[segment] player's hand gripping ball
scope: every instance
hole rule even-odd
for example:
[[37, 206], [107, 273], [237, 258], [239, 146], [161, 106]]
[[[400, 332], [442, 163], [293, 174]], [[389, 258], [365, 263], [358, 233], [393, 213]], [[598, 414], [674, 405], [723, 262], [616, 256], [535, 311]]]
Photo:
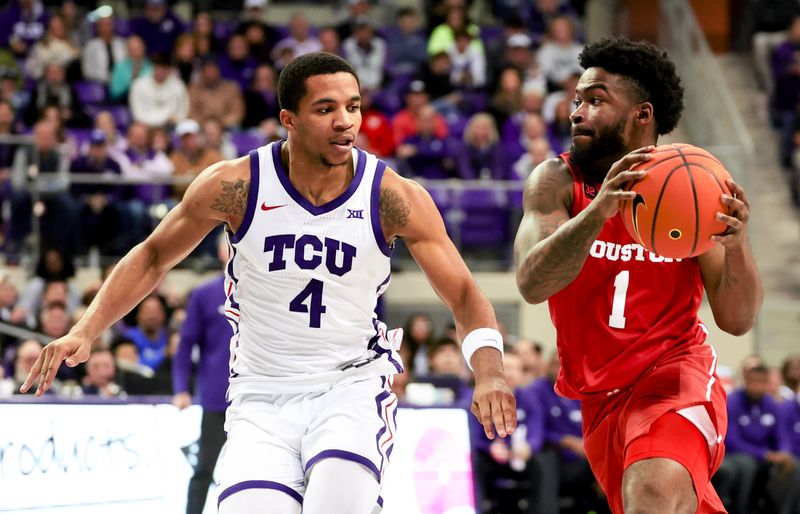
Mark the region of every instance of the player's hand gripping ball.
[[670, 144], [656, 147], [652, 153], [652, 158], [633, 167], [632, 171], [645, 170], [647, 175], [626, 185], [624, 189], [638, 192], [634, 200], [626, 200], [621, 203], [620, 208], [625, 226], [632, 237], [644, 247], [657, 255], [674, 258], [690, 258], [709, 251], [716, 243], [709, 238], [725, 232], [728, 225], [716, 219], [716, 212], [730, 215], [730, 210], [721, 200], [721, 194], [731, 195], [727, 183], [731, 176], [720, 161], [704, 149], [688, 144]]

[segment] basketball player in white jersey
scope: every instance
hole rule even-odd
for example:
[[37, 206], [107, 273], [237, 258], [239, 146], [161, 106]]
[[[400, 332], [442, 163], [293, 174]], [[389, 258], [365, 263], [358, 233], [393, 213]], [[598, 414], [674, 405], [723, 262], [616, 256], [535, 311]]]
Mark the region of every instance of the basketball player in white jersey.
[[226, 416], [227, 445], [220, 462], [219, 511], [224, 514], [299, 513], [369, 514], [381, 510], [380, 483], [394, 442], [396, 397], [388, 387], [392, 375], [402, 371], [397, 340], [373, 314], [377, 299], [389, 284], [391, 243], [401, 237], [439, 295], [453, 312], [466, 359], [475, 373], [476, 383], [472, 409], [489, 437], [509, 435], [516, 426], [515, 400], [503, 378], [501, 341], [492, 307], [477, 287], [446, 232], [438, 211], [427, 192], [416, 183], [402, 178], [380, 161], [353, 146], [361, 122], [359, 84], [353, 67], [337, 56], [319, 52], [296, 58], [282, 71], [279, 82], [280, 119], [288, 133], [287, 140], [266, 145], [241, 158], [212, 165], [193, 182], [182, 200], [145, 241], [123, 258], [84, 315], [68, 335], [46, 346], [22, 387], [24, 393], [39, 379], [37, 397], [48, 389], [62, 360], [72, 367], [87, 359], [92, 342], [148, 295], [165, 273], [180, 261], [220, 222], [225, 223], [230, 244], [230, 259], [226, 269], [226, 314], [235, 331], [231, 343], [229, 406]]

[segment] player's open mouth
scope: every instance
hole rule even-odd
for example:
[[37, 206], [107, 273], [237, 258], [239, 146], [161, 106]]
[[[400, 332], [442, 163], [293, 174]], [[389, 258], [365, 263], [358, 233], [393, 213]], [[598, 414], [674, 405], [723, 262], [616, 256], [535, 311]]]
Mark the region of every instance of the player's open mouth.
[[343, 149], [348, 149], [352, 147], [353, 143], [354, 140], [350, 138], [345, 138], [343, 139], [339, 139], [332, 142], [332, 144], [339, 147]]

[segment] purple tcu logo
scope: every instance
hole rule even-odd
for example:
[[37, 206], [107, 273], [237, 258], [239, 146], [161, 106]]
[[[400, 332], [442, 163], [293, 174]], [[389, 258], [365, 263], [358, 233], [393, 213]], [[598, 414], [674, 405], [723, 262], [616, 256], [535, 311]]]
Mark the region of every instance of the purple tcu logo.
[[315, 269], [321, 265], [324, 259], [326, 267], [331, 274], [341, 277], [352, 269], [353, 260], [357, 252], [356, 247], [334, 239], [326, 237], [322, 242], [317, 236], [308, 234], [297, 237], [293, 234], [282, 234], [265, 237], [264, 248], [265, 253], [273, 253], [268, 269], [270, 272], [286, 269], [286, 258], [285, 253], [289, 248], [294, 250], [293, 260], [299, 268], [307, 270]]

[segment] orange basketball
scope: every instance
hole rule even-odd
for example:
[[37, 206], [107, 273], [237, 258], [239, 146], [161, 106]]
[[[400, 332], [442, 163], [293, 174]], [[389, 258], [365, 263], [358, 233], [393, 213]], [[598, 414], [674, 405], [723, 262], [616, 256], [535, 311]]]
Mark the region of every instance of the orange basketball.
[[728, 226], [716, 219], [716, 212], [728, 213], [729, 209], [721, 200], [721, 193], [730, 194], [726, 180], [730, 179], [730, 175], [721, 162], [706, 150], [689, 144], [670, 144], [657, 147], [653, 152], [653, 157], [631, 169], [647, 171], [647, 175], [641, 179], [628, 183], [625, 188], [639, 193], [635, 199], [622, 202], [620, 208], [625, 226], [632, 237], [648, 250], [663, 257], [686, 258], [697, 256], [709, 250], [716, 244], [709, 237], [724, 232]]

